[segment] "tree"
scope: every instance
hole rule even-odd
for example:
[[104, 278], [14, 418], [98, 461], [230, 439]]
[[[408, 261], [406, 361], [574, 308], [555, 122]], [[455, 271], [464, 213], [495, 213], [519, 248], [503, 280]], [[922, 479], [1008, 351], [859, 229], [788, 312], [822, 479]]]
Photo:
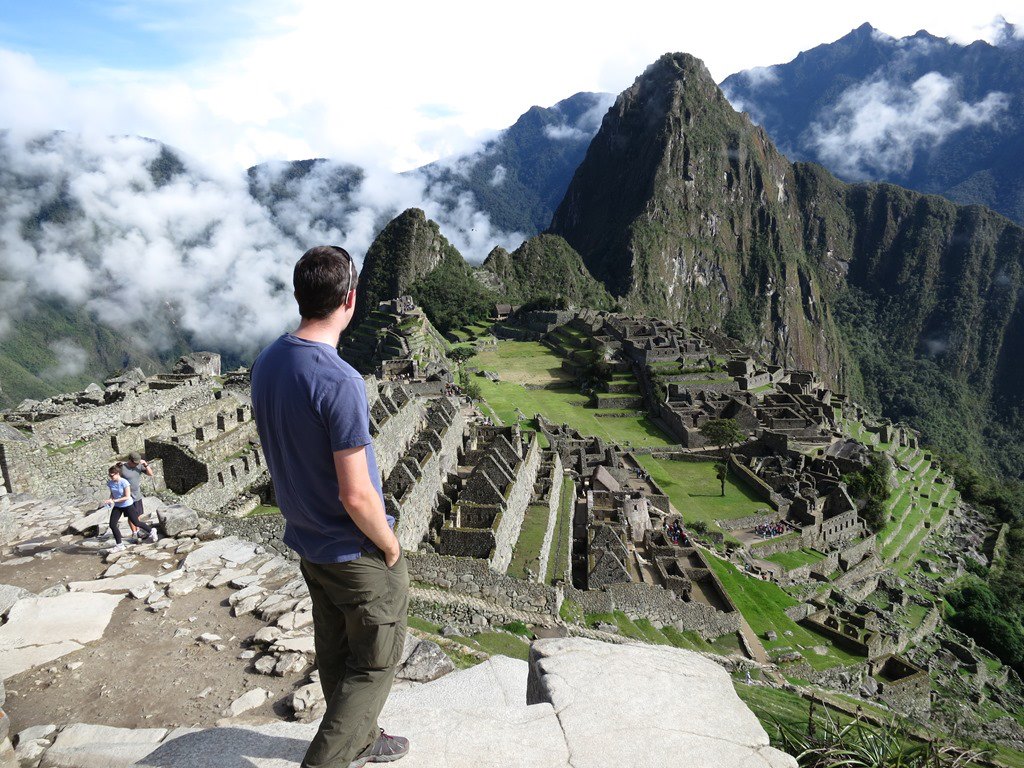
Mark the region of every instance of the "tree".
[[715, 464], [716, 476], [721, 484], [721, 494], [724, 498], [726, 481], [728, 473], [728, 464], [723, 462]]
[[481, 399], [482, 395], [480, 385], [474, 381], [467, 381], [466, 385], [463, 388], [463, 393], [472, 400], [477, 401]]
[[730, 449], [735, 445], [746, 441], [746, 434], [734, 419], [711, 419], [700, 426], [699, 431], [708, 442], [714, 445], [728, 445]]
[[470, 346], [458, 346], [451, 349], [448, 354], [449, 359], [459, 364], [464, 362], [477, 354], [476, 349]]

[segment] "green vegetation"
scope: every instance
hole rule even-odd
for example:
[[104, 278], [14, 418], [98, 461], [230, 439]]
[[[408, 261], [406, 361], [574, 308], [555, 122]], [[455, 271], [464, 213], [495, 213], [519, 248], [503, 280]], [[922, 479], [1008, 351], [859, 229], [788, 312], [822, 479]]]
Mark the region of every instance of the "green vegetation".
[[815, 728], [797, 727], [776, 720], [776, 732], [780, 748], [796, 757], [801, 768], [833, 768], [840, 765], [849, 768], [960, 768], [972, 765], [981, 754], [918, 739], [900, 719], [893, 717], [885, 727], [873, 726], [860, 719], [846, 720], [834, 718], [828, 711], [817, 723]]
[[[785, 614], [785, 610], [798, 603], [776, 584], [744, 575], [733, 565], [709, 553], [707, 559], [712, 569], [718, 577], [733, 602], [769, 651], [780, 651], [786, 648], [798, 649], [815, 669], [822, 669], [841, 664], [859, 663], [864, 660], [831, 645], [827, 639], [796, 623]], [[766, 633], [774, 629], [778, 638], [773, 641], [766, 640]], [[817, 645], [828, 649], [827, 654], [821, 655], [813, 650]]]
[[[482, 378], [478, 379], [482, 396], [497, 416], [505, 423], [516, 422], [518, 408], [529, 420], [539, 413], [554, 424], [566, 423], [587, 435], [597, 436], [622, 444], [661, 447], [673, 445], [660, 430], [644, 416], [605, 416], [626, 413], [615, 409], [596, 409], [588, 407], [589, 399], [577, 391], [562, 366], [562, 358], [542, 344], [531, 342], [499, 341], [495, 346], [480, 351], [474, 362], [479, 369], [498, 371], [502, 381], [492, 382]], [[537, 389], [531, 387], [550, 385], [558, 387]]]
[[502, 655], [524, 660], [528, 660], [529, 648], [529, 643], [516, 635], [502, 632], [483, 632], [472, 636], [469, 640], [469, 645], [477, 647], [490, 655]]
[[1021, 598], [1020, 593], [1014, 591], [1022, 581], [1019, 577], [1012, 579], [997, 578], [991, 585], [973, 576], [967, 578], [966, 583], [946, 595], [950, 610], [947, 618], [953, 626], [968, 634], [993, 653], [1004, 663], [1014, 668], [1019, 674], [1024, 672], [1024, 632], [1021, 625], [1020, 602], [1015, 605], [1002, 602], [1011, 597]]
[[778, 564], [787, 570], [791, 570], [800, 567], [813, 564], [822, 560], [826, 556], [816, 550], [807, 547], [791, 552], [777, 553], [764, 558], [767, 560]]
[[410, 614], [408, 617], [408, 626], [415, 629], [432, 634], [439, 635], [441, 629], [440, 625], [435, 624], [417, 616]]
[[744, 485], [731, 476], [726, 478], [726, 495], [721, 495], [720, 482], [716, 475], [715, 464], [710, 462], [688, 462], [659, 459], [648, 456], [638, 456], [638, 461], [669, 497], [673, 505], [683, 517], [684, 523], [696, 531], [695, 522], [702, 522], [711, 530], [718, 530], [717, 520], [731, 519], [753, 515], [765, 509], [765, 503], [759, 499]]
[[474, 276], [470, 267], [459, 256], [458, 260], [446, 259], [428, 274], [408, 286], [410, 294], [440, 333], [445, 334], [456, 328], [484, 320], [489, 317], [496, 299], [495, 295], [485, 288]]
[[869, 466], [858, 472], [843, 477], [851, 497], [857, 500], [864, 499], [866, 502], [860, 514], [870, 529], [876, 532], [882, 528], [886, 521], [885, 503], [889, 492], [888, 486], [890, 473], [889, 463], [883, 455], [872, 453]]
[[[585, 624], [595, 629], [599, 623], [606, 623], [617, 627], [622, 636], [641, 641], [649, 641], [648, 637], [624, 612], [616, 611], [612, 613], [594, 613], [585, 615]], [[652, 629], [648, 622], [648, 629]]]
[[269, 505], [259, 505], [252, 510], [247, 516], [252, 517], [270, 515], [280, 515], [280, 507]]
[[581, 623], [584, 619], [584, 614], [581, 606], [573, 600], [566, 598], [562, 603], [559, 610], [559, 614], [563, 621], [570, 623]]
[[569, 541], [572, 534], [571, 529], [575, 500], [575, 483], [570, 479], [565, 479], [562, 484], [558, 515], [554, 539], [552, 543], [552, 550], [549, 556], [546, 582], [550, 584], [564, 577], [568, 567]]
[[746, 440], [747, 436], [734, 419], [716, 419], [708, 419], [699, 429], [702, 436], [712, 445], [725, 445], [731, 447]]
[[548, 523], [549, 510], [546, 504], [533, 504], [527, 508], [518, 539], [515, 545], [507, 573], [518, 578], [527, 579], [532, 575], [536, 575], [538, 569], [541, 550]]
[[526, 624], [520, 621], [514, 621], [501, 625], [501, 628], [510, 633], [524, 637], [528, 639], [533, 637], [533, 632], [528, 628]]
[[[164, 330], [171, 342], [170, 348], [157, 353], [148, 353], [137, 347], [132, 337], [103, 324], [84, 308], [73, 308], [56, 299], [38, 299], [29, 304], [18, 304], [11, 325], [5, 331], [0, 349], [0, 408], [16, 407], [25, 397], [40, 400], [58, 393], [80, 390], [92, 382], [102, 382], [117, 371], [138, 366], [149, 372], [166, 369], [178, 356], [188, 351], [187, 345], [174, 324], [168, 323]], [[58, 342], [63, 342], [71, 349], [82, 348], [86, 353], [84, 368], [72, 374]], [[0, 269], [0, 283], [6, 277]]]
[[546, 308], [558, 307], [563, 308], [569, 304], [598, 309], [611, 309], [613, 301], [604, 286], [594, 278], [586, 268], [580, 255], [559, 236], [542, 234], [526, 241], [511, 254], [501, 249], [494, 249], [482, 265], [482, 269], [493, 274], [503, 287], [502, 295], [511, 303]]

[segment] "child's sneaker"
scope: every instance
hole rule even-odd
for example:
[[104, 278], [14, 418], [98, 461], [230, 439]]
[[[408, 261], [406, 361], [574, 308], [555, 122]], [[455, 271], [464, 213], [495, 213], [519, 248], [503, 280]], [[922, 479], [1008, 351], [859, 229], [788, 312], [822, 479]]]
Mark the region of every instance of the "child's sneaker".
[[158, 534], [157, 530], [154, 526], [150, 531], [149, 535], [145, 538], [150, 542], [156, 542], [158, 539]]
[[109, 553], [117, 553], [122, 552], [126, 550], [126, 545], [123, 543], [119, 543], [112, 547], [109, 551]]

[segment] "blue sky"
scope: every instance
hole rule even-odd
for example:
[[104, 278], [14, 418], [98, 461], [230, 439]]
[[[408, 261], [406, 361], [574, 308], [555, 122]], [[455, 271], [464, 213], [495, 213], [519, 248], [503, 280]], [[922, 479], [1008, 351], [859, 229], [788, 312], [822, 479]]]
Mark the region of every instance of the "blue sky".
[[143, 70], [159, 70], [179, 67], [197, 57], [205, 56], [225, 38], [250, 35], [259, 27], [259, 19], [241, 5], [207, 0], [150, 0], [128, 3], [117, 2], [4, 0], [0, 24], [0, 46], [28, 53], [44, 64], [62, 69], [98, 67]]
[[801, 51], [838, 38], [865, 21], [898, 38], [922, 29], [963, 40], [985, 37], [985, 28], [1000, 12], [1017, 25], [1024, 24], [1024, 12], [1002, 0], [974, 0], [969, 4], [941, 4], [919, 0], [863, 0], [856, 4], [824, 4], [817, 0], [734, 0], [730, 3], [665, 3], [661, 0], [633, 0], [625, 14], [621, 3], [604, 0], [519, 0], [514, 9], [466, 0], [394, 0], [378, 4], [320, 0], [135, 0], [130, 2], [0, 0], [0, 127], [29, 132], [58, 129], [105, 135], [128, 132], [160, 139], [209, 162], [239, 168], [266, 160], [322, 156], [402, 170], [474, 147], [534, 105], [548, 106], [578, 91], [620, 92], [652, 61], [666, 51], [687, 51], [703, 59], [717, 81], [738, 70], [788, 61]]

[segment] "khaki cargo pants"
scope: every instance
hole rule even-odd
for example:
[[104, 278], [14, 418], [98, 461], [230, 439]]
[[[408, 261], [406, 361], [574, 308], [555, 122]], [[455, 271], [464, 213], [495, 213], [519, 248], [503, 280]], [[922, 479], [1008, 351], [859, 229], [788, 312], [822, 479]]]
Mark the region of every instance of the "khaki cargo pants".
[[377, 720], [389, 694], [404, 645], [407, 618], [409, 579], [405, 554], [389, 569], [381, 553], [375, 550], [347, 563], [315, 564], [302, 559], [301, 567], [312, 601], [315, 647], [321, 683], [327, 707], [322, 722], [303, 759], [302, 768], [347, 768], [349, 762], [380, 735]]

